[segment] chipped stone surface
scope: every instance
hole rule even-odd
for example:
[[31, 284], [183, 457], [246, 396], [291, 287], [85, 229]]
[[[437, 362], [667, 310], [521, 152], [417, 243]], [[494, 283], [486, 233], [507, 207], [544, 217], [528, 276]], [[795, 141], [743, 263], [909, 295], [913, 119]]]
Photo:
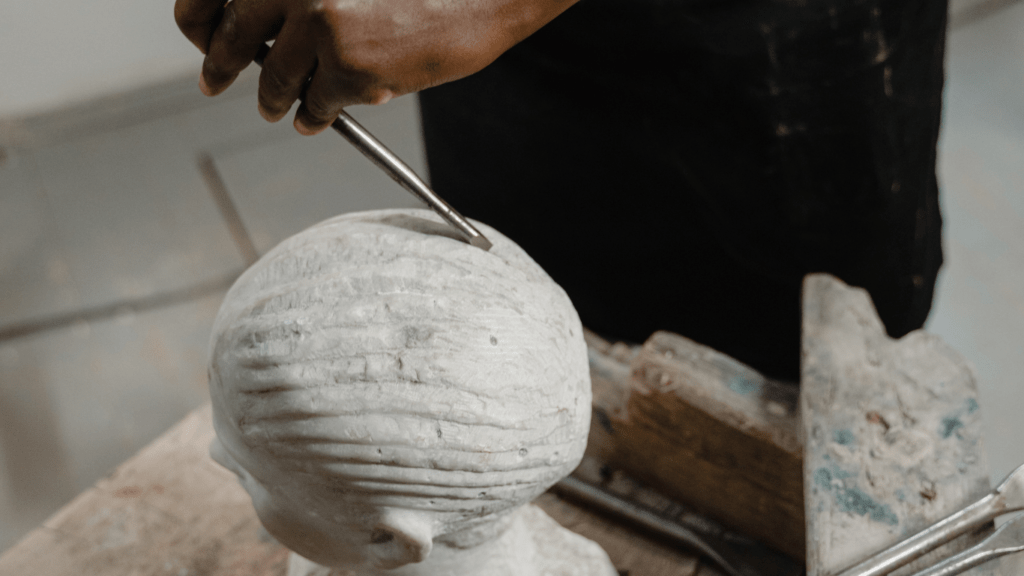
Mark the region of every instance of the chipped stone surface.
[[[821, 576], [838, 572], [982, 497], [990, 487], [981, 429], [981, 418], [974, 375], [965, 360], [937, 337], [918, 330], [896, 341], [888, 337], [865, 290], [848, 287], [829, 275], [810, 275], [804, 282], [804, 295], [801, 406], [806, 447], [804, 465], [808, 576]], [[905, 575], [978, 541], [980, 533], [959, 539], [896, 573]], [[992, 574], [993, 564], [977, 568], [971, 574]]]

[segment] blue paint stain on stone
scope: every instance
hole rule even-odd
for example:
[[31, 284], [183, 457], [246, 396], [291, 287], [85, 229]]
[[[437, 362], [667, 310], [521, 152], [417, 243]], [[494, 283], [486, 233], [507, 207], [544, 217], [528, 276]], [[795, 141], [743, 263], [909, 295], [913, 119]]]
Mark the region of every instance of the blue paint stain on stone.
[[868, 516], [871, 520], [893, 526], [898, 525], [899, 521], [896, 515], [888, 505], [881, 504], [855, 486], [846, 486], [841, 483], [833, 485], [834, 478], [840, 480], [852, 477], [853, 474], [842, 470], [833, 464], [829, 467], [820, 467], [813, 473], [813, 483], [824, 490], [832, 492], [836, 507], [839, 511], [864, 516]]
[[727, 385], [729, 389], [744, 396], [752, 394], [760, 390], [761, 386], [758, 382], [755, 382], [740, 376], [733, 376], [729, 381]]
[[897, 498], [900, 502], [905, 502], [906, 500], [906, 494], [903, 489], [899, 489], [897, 490], [896, 490], [895, 494]]
[[963, 427], [963, 423], [958, 416], [949, 416], [942, 419], [940, 429], [940, 435], [944, 438], [948, 438], [957, 430]]
[[813, 477], [814, 482], [819, 486], [826, 489], [831, 489], [833, 479], [843, 480], [852, 477], [852, 473], [843, 470], [834, 464], [832, 464], [828, 467], [820, 467], [814, 472]]
[[836, 491], [835, 496], [836, 503], [839, 510], [863, 516], [867, 515], [871, 520], [892, 526], [896, 526], [899, 522], [896, 516], [888, 505], [884, 505], [879, 503], [858, 488], [844, 488]]
[[979, 405], [976, 399], [970, 398], [964, 402], [964, 407], [956, 412], [942, 419], [939, 431], [940, 436], [945, 439], [948, 438], [960, 429], [965, 426], [960, 417], [972, 414], [979, 409]]
[[[833, 479], [842, 480], [854, 477], [853, 472], [848, 472], [834, 463], [829, 463], [827, 468], [823, 466], [814, 471], [814, 475], [815, 481], [819, 476], [824, 479], [826, 484], [830, 484]], [[825, 460], [829, 459], [827, 454], [825, 454]]]
[[843, 445], [850, 445], [855, 442], [856, 438], [852, 431], [848, 429], [841, 429], [833, 432], [833, 441], [838, 444]]
[[826, 489], [826, 490], [831, 489], [832, 476], [831, 471], [823, 467], [816, 470], [813, 475], [814, 483], [820, 487]]

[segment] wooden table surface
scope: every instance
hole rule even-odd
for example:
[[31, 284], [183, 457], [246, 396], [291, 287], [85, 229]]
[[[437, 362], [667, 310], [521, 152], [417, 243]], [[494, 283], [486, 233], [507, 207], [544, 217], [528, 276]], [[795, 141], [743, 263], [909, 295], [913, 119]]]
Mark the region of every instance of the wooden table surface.
[[[658, 333], [641, 350], [590, 340], [595, 397], [595, 417], [588, 454], [662, 492], [674, 501], [697, 507], [713, 519], [767, 542], [797, 558], [804, 556], [801, 535], [806, 535], [808, 575], [826, 576], [970, 502], [990, 486], [984, 455], [979, 401], [971, 369], [957, 354], [932, 336], [917, 332], [897, 341], [887, 338], [867, 296], [828, 277], [812, 277], [805, 293], [804, 368], [799, 412], [794, 394], [728, 358], [673, 334]], [[283, 575], [288, 552], [262, 530], [247, 496], [232, 474], [209, 459], [207, 448], [214, 435], [208, 405], [196, 411], [69, 504], [0, 558], [0, 576], [110, 575], [163, 574], [179, 576]], [[632, 576], [709, 576], [719, 573], [691, 553], [648, 538], [547, 493], [536, 502], [557, 521], [602, 545], [619, 570]], [[1024, 573], [1022, 558], [1008, 557], [970, 572], [975, 575], [1008, 576]], [[896, 574], [901, 576], [971, 543], [981, 534], [963, 538]]]
[[[115, 575], [222, 576], [277, 576], [284, 575], [288, 551], [269, 537], [259, 524], [249, 499], [232, 474], [209, 459], [206, 449], [213, 437], [210, 406], [196, 410], [106, 478], [82, 494], [0, 557], [0, 576]], [[602, 544], [620, 572], [635, 576], [711, 576], [719, 573], [690, 554], [654, 541], [568, 503], [549, 493], [536, 502], [560, 523]]]

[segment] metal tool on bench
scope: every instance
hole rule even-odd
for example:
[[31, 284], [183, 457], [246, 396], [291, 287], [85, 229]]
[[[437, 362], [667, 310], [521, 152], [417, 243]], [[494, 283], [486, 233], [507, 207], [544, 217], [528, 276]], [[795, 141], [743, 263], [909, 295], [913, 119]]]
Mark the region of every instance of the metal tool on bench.
[[990, 536], [975, 546], [966, 550], [914, 575], [915, 576], [953, 576], [974, 567], [1004, 555], [1024, 551], [1024, 515], [1018, 515], [1005, 523]]
[[[487, 251], [492, 247], [492, 243], [485, 237], [465, 218], [439, 196], [406, 164], [347, 113], [342, 111], [332, 123], [331, 127], [400, 185], [426, 203], [430, 208], [455, 229], [472, 245]], [[269, 49], [269, 45], [262, 45], [254, 59], [258, 65], [262, 66]]]
[[556, 495], [589, 511], [606, 516], [671, 546], [677, 546], [700, 554], [703, 561], [716, 565], [723, 574], [729, 576], [804, 576], [803, 563], [792, 559], [780, 552], [732, 531], [645, 486], [621, 471], [613, 471], [590, 457], [585, 457], [583, 463], [568, 477], [562, 479], [550, 489]]
[[559, 481], [552, 489], [555, 493], [586, 504], [592, 508], [619, 517], [691, 549], [699, 551], [711, 560], [729, 576], [758, 576], [755, 570], [724, 558], [721, 552], [699, 535], [684, 527], [670, 522], [645, 508], [578, 479], [569, 476]]
[[[986, 496], [904, 540], [835, 575], [840, 576], [883, 576], [916, 559], [959, 536], [978, 529], [999, 516], [1024, 509], [1024, 464], [1015, 470], [996, 488]], [[914, 576], [951, 576], [996, 557], [1018, 551], [1024, 550], [1024, 517], [1017, 517], [1007, 522], [994, 534], [976, 546]]]

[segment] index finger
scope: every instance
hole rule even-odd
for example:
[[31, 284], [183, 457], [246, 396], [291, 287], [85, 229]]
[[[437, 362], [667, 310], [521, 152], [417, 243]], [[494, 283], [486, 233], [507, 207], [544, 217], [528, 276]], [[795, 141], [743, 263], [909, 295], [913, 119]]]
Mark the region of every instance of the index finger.
[[225, 0], [176, 0], [174, 10], [175, 20], [182, 33], [205, 54], [208, 52], [209, 44], [215, 29], [221, 18], [226, 2]]

